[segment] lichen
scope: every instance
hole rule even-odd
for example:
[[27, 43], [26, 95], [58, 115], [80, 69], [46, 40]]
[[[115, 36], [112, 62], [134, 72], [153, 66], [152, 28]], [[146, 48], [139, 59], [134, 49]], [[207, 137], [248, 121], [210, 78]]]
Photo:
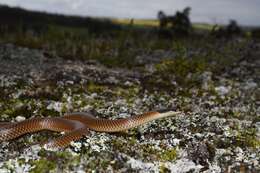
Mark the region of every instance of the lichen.
[[[150, 172], [154, 170], [160, 172], [195, 171], [224, 172], [226, 168], [237, 171], [242, 161], [245, 169], [254, 172], [259, 172], [259, 103], [257, 63], [255, 55], [256, 51], [245, 42], [239, 43], [234, 40], [228, 43], [214, 40], [176, 40], [172, 41], [160, 40], [149, 40], [148, 45], [142, 40], [129, 37], [130, 48], [120, 45], [125, 43], [123, 32], [121, 40], [102, 40], [93, 38], [90, 42], [93, 58], [104, 55], [102, 49], [106, 49], [112, 58], [102, 57], [108, 66], [115, 66], [121, 63], [130, 63], [131, 68], [124, 68], [128, 65], [109, 68], [93, 60], [84, 63], [75, 59], [70, 61], [54, 56], [48, 59], [42, 51], [9, 45], [0, 45], [0, 103], [1, 121], [9, 121], [16, 122], [22, 117], [27, 119], [34, 117], [57, 117], [69, 112], [88, 112], [99, 118], [114, 119], [123, 118], [149, 111], [166, 109], [183, 112], [182, 114], [154, 121], [128, 131], [114, 134], [108, 133], [91, 132], [88, 136], [74, 142], [66, 149], [57, 151], [49, 151], [37, 148], [26, 150], [36, 143], [52, 139], [62, 134], [44, 131], [34, 134], [28, 134], [9, 142], [0, 143], [0, 172], [39, 172], [49, 170], [55, 172], [91, 172], [95, 170], [102, 172]], [[79, 46], [79, 42], [72, 46], [70, 42], [66, 39], [64, 55], [69, 56], [72, 48], [75, 56]], [[146, 60], [139, 66], [134, 66], [136, 59]], [[55, 30], [54, 36], [64, 37]], [[120, 63], [114, 62], [117, 58], [121, 59]], [[21, 61], [25, 66], [16, 65]], [[165, 46], [173, 50], [163, 50]], [[85, 54], [89, 53], [87, 44]], [[124, 53], [128, 59], [124, 62]], [[252, 57], [246, 52], [250, 50]], [[242, 62], [240, 57], [246, 57]], [[127, 53], [131, 49], [132, 53]]]

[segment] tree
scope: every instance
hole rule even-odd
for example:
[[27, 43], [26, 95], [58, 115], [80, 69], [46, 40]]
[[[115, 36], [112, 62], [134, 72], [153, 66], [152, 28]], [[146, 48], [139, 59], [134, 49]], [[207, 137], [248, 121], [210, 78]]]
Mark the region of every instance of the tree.
[[162, 28], [166, 27], [168, 22], [167, 23], [167, 18], [166, 14], [162, 11], [159, 11], [157, 15], [158, 20], [159, 18], [160, 26], [159, 24], [160, 28]]
[[188, 35], [191, 31], [192, 27], [189, 17], [190, 12], [191, 8], [190, 7], [186, 7], [182, 12], [178, 11], [176, 13], [174, 17], [171, 22], [172, 22], [172, 28], [177, 34]]

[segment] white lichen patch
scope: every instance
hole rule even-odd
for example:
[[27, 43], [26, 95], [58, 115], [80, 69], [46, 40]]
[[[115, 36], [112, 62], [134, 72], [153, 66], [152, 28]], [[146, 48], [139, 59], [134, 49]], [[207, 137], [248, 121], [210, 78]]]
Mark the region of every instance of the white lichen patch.
[[152, 162], [144, 162], [140, 160], [136, 159], [133, 158], [126, 155], [122, 155], [128, 159], [128, 160], [126, 163], [133, 169], [136, 171], [141, 172], [148, 172], [159, 173], [161, 169], [166, 169], [171, 172], [174, 173], [183, 173], [192, 171], [194, 172], [198, 172], [204, 167], [198, 164], [197, 166], [194, 162], [193, 162], [190, 160], [185, 158], [179, 159], [175, 160], [177, 161], [171, 162], [167, 161], [167, 162], [158, 161]]
[[9, 87], [15, 85], [16, 85], [15, 78], [16, 80], [17, 76], [10, 76], [4, 75], [0, 75], [0, 87]]
[[139, 160], [137, 160], [133, 158], [129, 157], [127, 163], [128, 164], [129, 164], [132, 169], [137, 170], [140, 172], [152, 172], [159, 173], [159, 167], [158, 163], [155, 163], [143, 162]]
[[93, 134], [92, 132], [92, 135], [86, 137], [86, 139], [83, 144], [86, 147], [94, 151], [99, 152], [104, 151], [108, 149], [108, 142], [110, 139], [109, 135], [104, 133], [95, 133]]
[[63, 107], [63, 103], [59, 102], [51, 101], [53, 102], [49, 102], [51, 103], [45, 108], [49, 110], [54, 110], [60, 113], [61, 113]]
[[35, 168], [33, 167], [35, 166], [31, 165], [31, 161], [33, 161], [39, 159], [39, 158], [38, 154], [41, 148], [39, 145], [35, 145], [31, 147], [26, 149], [22, 152], [20, 153], [18, 157], [7, 160], [0, 163], [0, 172], [8, 172], [6, 173], [13, 172], [18, 172], [29, 173], [31, 169]]
[[229, 93], [231, 89], [231, 86], [226, 86], [228, 87], [224, 86], [217, 86], [219, 87], [215, 87], [215, 91], [221, 96], [223, 96]]

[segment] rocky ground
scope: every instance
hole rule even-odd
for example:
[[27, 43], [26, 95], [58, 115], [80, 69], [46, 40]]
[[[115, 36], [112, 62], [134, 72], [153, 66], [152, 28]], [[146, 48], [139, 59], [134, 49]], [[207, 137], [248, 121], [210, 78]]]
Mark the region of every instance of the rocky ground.
[[[126, 117], [148, 111], [162, 109], [168, 109], [177, 110], [183, 113], [173, 117], [152, 122], [140, 127], [121, 134], [112, 134], [93, 132], [62, 151], [48, 151], [39, 147], [35, 142], [52, 138], [60, 134], [45, 132], [25, 135], [24, 137], [0, 144], [0, 172], [260, 172], [260, 87], [260, 47], [255, 44], [251, 54], [247, 55], [227, 68], [223, 68], [222, 73], [217, 73], [207, 70], [197, 74], [188, 74], [185, 78], [196, 78], [196, 85], [183, 85], [176, 81], [174, 75], [170, 76], [171, 81], [164, 80], [158, 71], [158, 63], [138, 56], [138, 61], [150, 63], [140, 68], [108, 68], [93, 60], [85, 61], [65, 60], [43, 51], [19, 47], [9, 44], [1, 44], [0, 49], [0, 121], [20, 121], [27, 118], [36, 117], [60, 116], [67, 112], [89, 111], [95, 116], [113, 119]], [[164, 81], [168, 85], [163, 85]]]

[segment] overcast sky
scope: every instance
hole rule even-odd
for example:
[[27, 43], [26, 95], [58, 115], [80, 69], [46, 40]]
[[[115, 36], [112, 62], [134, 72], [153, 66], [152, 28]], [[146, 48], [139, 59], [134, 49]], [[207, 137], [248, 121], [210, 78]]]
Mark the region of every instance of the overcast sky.
[[176, 10], [181, 10], [187, 6], [192, 7], [191, 18], [193, 22], [227, 23], [231, 19], [236, 19], [240, 24], [249, 25], [260, 25], [260, 0], [0, 0], [0, 4], [6, 4], [12, 6], [18, 6], [30, 9], [53, 12], [57, 13], [72, 14], [86, 16], [118, 17], [119, 18], [156, 18], [158, 10], [162, 10], [168, 14], [174, 14]]

